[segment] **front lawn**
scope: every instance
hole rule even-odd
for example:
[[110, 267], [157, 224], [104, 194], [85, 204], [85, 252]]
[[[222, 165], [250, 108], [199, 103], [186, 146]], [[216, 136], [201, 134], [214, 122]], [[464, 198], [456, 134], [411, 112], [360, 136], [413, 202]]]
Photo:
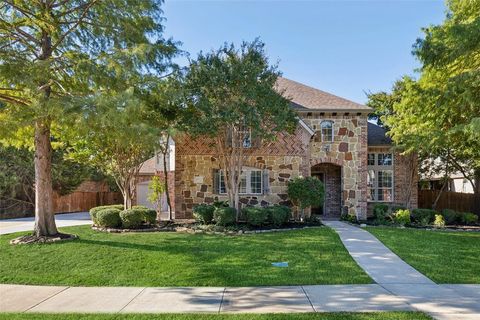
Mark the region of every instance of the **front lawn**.
[[413, 312], [377, 312], [373, 313], [327, 313], [285, 314], [190, 314], [158, 314], [154, 315], [138, 314], [47, 314], [33, 314], [29, 313], [5, 314], [0, 313], [0, 320], [90, 320], [195, 320], [290, 320], [429, 320], [433, 319], [423, 313]]
[[[323, 284], [353, 284], [372, 283], [371, 279], [360, 269], [347, 252], [336, 233], [327, 227], [311, 228], [302, 230], [235, 236], [170, 233], [136, 233], [112, 234], [92, 231], [89, 226], [65, 227], [61, 231], [79, 235], [80, 239], [68, 242], [43, 245], [24, 245], [12, 246], [8, 242], [21, 234], [0, 236], [0, 283], [55, 285], [88, 286], [245, 286]], [[288, 268], [272, 267], [271, 262], [289, 262]]]
[[415, 268], [437, 283], [460, 283], [471, 284], [480, 283], [480, 233], [474, 232], [461, 232], [439, 231], [412, 229], [403, 229], [383, 227], [369, 227], [366, 229], [374, 235], [400, 257]]

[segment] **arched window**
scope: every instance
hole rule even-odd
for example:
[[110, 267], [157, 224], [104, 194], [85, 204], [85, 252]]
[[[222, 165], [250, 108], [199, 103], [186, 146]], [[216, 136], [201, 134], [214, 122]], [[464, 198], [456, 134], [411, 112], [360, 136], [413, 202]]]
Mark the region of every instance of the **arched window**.
[[333, 142], [334, 137], [333, 130], [333, 121], [323, 121], [320, 126], [321, 126], [321, 138], [322, 142]]

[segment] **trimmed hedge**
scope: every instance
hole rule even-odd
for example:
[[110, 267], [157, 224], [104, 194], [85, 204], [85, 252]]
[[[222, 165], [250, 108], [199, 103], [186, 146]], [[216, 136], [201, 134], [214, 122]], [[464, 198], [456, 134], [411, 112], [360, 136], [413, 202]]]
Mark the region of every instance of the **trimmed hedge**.
[[245, 215], [247, 222], [248, 223], [253, 226], [261, 226], [266, 224], [268, 219], [269, 213], [268, 209], [260, 207], [247, 207], [242, 210]]
[[204, 224], [211, 224], [214, 217], [215, 206], [207, 204], [201, 204], [194, 207], [193, 208], [193, 214], [196, 219], [197, 220]]
[[150, 209], [146, 209], [148, 210], [142, 210], [143, 214], [143, 221], [148, 224], [152, 225], [156, 224], [157, 220], [157, 214], [156, 210]]
[[268, 212], [268, 221], [274, 226], [278, 227], [287, 223], [289, 219], [291, 216], [291, 208], [286, 206], [280, 205], [275, 205], [273, 206], [265, 208]]
[[433, 223], [435, 219], [435, 215], [439, 214], [440, 213], [436, 211], [431, 209], [422, 209], [416, 208], [418, 209], [413, 209], [411, 215], [412, 220], [420, 225], [424, 226], [429, 225]]
[[91, 218], [94, 223], [94, 224], [98, 224], [97, 217], [97, 213], [102, 210], [107, 209], [115, 209], [122, 210], [124, 209], [124, 205], [122, 204], [115, 204], [117, 205], [112, 205], [100, 206], [92, 208], [89, 211]]
[[218, 226], [225, 226], [230, 225], [235, 223], [236, 219], [236, 212], [234, 208], [228, 207], [219, 207], [215, 209], [214, 214], [214, 220]]
[[115, 208], [105, 208], [95, 213], [97, 222], [98, 225], [102, 227], [115, 228], [116, 228], [122, 225], [122, 222], [120, 218], [120, 210]]
[[139, 209], [127, 209], [129, 210], [124, 210], [119, 213], [121, 220], [123, 228], [129, 229], [133, 229], [137, 228], [141, 226], [144, 220], [144, 214], [145, 210]]

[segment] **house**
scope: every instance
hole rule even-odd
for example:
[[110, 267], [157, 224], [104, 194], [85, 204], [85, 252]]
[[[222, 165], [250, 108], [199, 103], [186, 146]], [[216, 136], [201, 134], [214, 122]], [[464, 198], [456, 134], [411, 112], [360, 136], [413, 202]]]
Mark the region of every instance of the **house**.
[[[407, 206], [413, 208], [417, 206], [417, 176], [416, 159], [412, 156], [404, 157], [394, 148], [384, 129], [367, 121], [371, 108], [285, 78], [280, 78], [277, 84], [278, 89], [291, 100], [291, 104], [298, 114], [299, 122], [294, 134], [280, 133], [274, 142], [263, 142], [257, 147], [251, 149], [243, 171], [241, 202], [245, 205], [255, 205], [288, 204], [287, 184], [290, 179], [299, 176], [316, 176], [325, 183], [326, 193], [324, 206], [320, 208], [312, 208], [312, 213], [331, 218], [338, 218], [342, 213], [356, 215], [358, 219], [365, 219], [375, 203], [382, 202]], [[212, 141], [207, 138], [193, 140], [184, 136], [175, 139], [175, 218], [191, 218], [193, 205], [204, 203], [212, 203], [216, 200], [227, 200], [223, 177]]]

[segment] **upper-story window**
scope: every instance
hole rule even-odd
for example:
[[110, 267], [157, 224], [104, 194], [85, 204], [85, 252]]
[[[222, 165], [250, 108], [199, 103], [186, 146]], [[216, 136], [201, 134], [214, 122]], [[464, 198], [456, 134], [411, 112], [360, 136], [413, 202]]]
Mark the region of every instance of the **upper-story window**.
[[227, 137], [226, 146], [229, 147], [235, 147], [252, 148], [253, 146], [252, 133], [250, 128], [243, 126], [238, 129], [229, 129], [227, 133]]
[[393, 201], [393, 155], [390, 153], [369, 153], [367, 162], [368, 168], [367, 182], [368, 192], [367, 196], [369, 201], [389, 202]]
[[321, 134], [321, 138], [322, 142], [333, 142], [334, 137], [333, 130], [333, 121], [322, 121], [321, 125], [320, 126]]

